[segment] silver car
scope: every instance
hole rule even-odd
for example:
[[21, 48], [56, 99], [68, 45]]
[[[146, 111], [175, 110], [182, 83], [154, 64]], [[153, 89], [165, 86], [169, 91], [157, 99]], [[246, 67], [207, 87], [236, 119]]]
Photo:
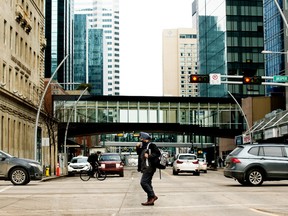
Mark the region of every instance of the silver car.
[[9, 180], [15, 185], [24, 185], [28, 184], [31, 180], [40, 180], [42, 179], [43, 171], [42, 167], [39, 162], [30, 159], [18, 158], [11, 155], [0, 150], [0, 180]]
[[240, 145], [235, 149], [227, 156], [225, 161], [226, 165], [224, 169], [224, 176], [228, 178], [232, 178], [236, 180], [243, 185], [249, 185], [256, 186], [260, 185], [265, 181], [288, 180], [288, 145], [282, 144], [268, 144], [254, 144]]

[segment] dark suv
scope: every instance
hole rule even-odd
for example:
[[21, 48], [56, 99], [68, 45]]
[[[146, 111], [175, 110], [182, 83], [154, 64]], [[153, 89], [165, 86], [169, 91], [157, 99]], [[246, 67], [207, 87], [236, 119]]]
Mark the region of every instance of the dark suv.
[[27, 184], [32, 180], [42, 180], [43, 170], [41, 166], [40, 163], [34, 160], [19, 158], [10, 155], [0, 150], [0, 180], [9, 180], [15, 185], [23, 185]]
[[254, 144], [240, 145], [229, 154], [225, 160], [226, 166], [224, 169], [224, 176], [230, 178], [237, 180], [240, 184], [245, 185], [251, 185], [256, 186], [260, 185], [265, 181], [288, 180], [288, 145], [282, 144], [268, 144]]

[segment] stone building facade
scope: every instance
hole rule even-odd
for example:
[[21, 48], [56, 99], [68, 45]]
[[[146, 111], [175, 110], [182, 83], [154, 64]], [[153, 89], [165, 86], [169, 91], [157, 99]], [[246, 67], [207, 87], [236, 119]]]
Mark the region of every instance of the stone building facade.
[[44, 34], [44, 23], [45, 19], [44, 14], [44, 0], [2, 0], [0, 10], [0, 149], [18, 157], [24, 157], [38, 160], [44, 165], [50, 165], [54, 164], [56, 154], [50, 156], [51, 148], [49, 143], [42, 146], [42, 137], [48, 137], [48, 130], [44, 120], [45, 113], [44, 106], [40, 115], [38, 127], [38, 145], [35, 144], [35, 130], [36, 116], [40, 101], [44, 88], [44, 52], [46, 45], [46, 40]]

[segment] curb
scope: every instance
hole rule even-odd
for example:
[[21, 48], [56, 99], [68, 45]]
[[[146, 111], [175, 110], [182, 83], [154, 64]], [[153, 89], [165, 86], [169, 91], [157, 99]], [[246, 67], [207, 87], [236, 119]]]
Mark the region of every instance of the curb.
[[42, 182], [49, 181], [54, 179], [63, 178], [61, 177], [65, 177], [68, 175], [62, 175], [58, 176], [55, 175], [51, 176], [45, 177], [40, 180]]

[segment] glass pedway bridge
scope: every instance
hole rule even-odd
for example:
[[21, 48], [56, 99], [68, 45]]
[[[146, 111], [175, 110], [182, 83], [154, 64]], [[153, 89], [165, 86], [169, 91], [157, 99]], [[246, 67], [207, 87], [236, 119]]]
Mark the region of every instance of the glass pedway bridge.
[[68, 137], [73, 137], [100, 134], [110, 134], [117, 133], [146, 131], [151, 133], [160, 132], [182, 134], [190, 134], [208, 136], [233, 138], [246, 130], [246, 124], [239, 108], [232, 98], [212, 98], [190, 97], [166, 97], [144, 96], [97, 96], [83, 95], [77, 103], [76, 102], [80, 95], [53, 95], [53, 109], [54, 115], [60, 122], [58, 130], [59, 140], [63, 139], [68, 121], [69, 121]]

